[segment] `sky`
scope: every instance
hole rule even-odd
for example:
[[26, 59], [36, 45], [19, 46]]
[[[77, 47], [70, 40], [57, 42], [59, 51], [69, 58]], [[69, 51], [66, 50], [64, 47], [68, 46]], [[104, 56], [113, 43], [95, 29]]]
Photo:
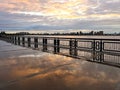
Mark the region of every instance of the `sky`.
[[113, 32], [120, 32], [120, 0], [0, 0], [0, 31], [13, 32], [23, 32], [25, 31], [34, 33], [45, 32], [62, 32], [81, 31], [92, 31], [90, 30], [97, 31], [101, 31], [101, 30], [108, 33]]

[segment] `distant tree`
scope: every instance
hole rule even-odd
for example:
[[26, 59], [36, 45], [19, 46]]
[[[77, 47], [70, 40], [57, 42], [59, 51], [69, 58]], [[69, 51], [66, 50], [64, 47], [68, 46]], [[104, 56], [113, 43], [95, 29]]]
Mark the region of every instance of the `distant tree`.
[[94, 31], [92, 31], [91, 30], [90, 35], [94, 35]]
[[5, 35], [6, 34], [5, 31], [1, 31], [0, 35], [1, 33], [1, 35]]
[[79, 32], [76, 32], [76, 35], [79, 35]]
[[82, 35], [83, 35], [83, 32], [81, 30], [79, 34]]
[[6, 35], [5, 31], [1, 31], [0, 36], [1, 37], [5, 35]]

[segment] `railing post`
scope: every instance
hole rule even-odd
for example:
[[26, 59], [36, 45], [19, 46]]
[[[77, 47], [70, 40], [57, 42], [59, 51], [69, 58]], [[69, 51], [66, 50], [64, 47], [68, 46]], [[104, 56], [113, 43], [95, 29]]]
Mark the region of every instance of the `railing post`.
[[92, 45], [94, 46], [92, 46], [93, 50], [93, 61], [101, 61], [99, 62], [104, 61], [104, 57], [103, 48], [103, 44], [102, 40], [98, 40], [100, 41], [96, 40], [98, 41], [94, 40]]
[[60, 45], [60, 40], [55, 38], [54, 41], [54, 53], [59, 53], [60, 52], [59, 43]]
[[12, 36], [10, 36], [10, 43], [12, 43]]
[[47, 38], [43, 38], [43, 50], [44, 52], [47, 51]]
[[69, 45], [70, 46], [69, 53], [71, 55], [73, 55], [72, 44], [72, 40], [70, 38]]
[[92, 51], [93, 55], [92, 57], [93, 59], [94, 62], [96, 58], [95, 50], [96, 46], [95, 48], [95, 41], [94, 39], [92, 43], [93, 53]]
[[34, 47], [35, 49], [38, 48], [38, 38], [36, 36], [34, 39]]
[[11, 43], [11, 36], [8, 36], [9, 40], [7, 41]]
[[22, 37], [22, 46], [25, 47], [25, 37]]
[[31, 47], [31, 39], [32, 38], [28, 37], [28, 47]]
[[14, 44], [14, 36], [10, 36], [12, 37], [11, 42], [12, 43]]
[[18, 37], [18, 45], [20, 45], [20, 37]]
[[57, 53], [61, 52], [60, 51], [60, 41], [61, 40], [57, 39]]
[[69, 54], [73, 56], [77, 56], [78, 55], [77, 48], [77, 40], [76, 39], [74, 40], [70, 39], [69, 43], [70, 49], [69, 50]]
[[17, 37], [15, 35], [15, 45], [17, 45]]
[[78, 54], [77, 48], [78, 46], [78, 42], [75, 38], [74, 45], [75, 43], [74, 48], [74, 55], [77, 56]]
[[104, 55], [103, 51], [104, 45], [103, 47], [103, 42], [104, 41], [100, 40], [100, 61], [102, 61], [103, 63], [104, 59]]
[[9, 39], [7, 35], [6, 38], [7, 43]]

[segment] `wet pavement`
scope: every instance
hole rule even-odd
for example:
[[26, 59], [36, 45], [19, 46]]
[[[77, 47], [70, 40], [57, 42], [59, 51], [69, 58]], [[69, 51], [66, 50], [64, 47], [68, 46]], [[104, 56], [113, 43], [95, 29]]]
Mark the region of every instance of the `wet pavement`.
[[21, 47], [20, 46], [16, 46], [2, 41], [0, 41], [0, 90], [120, 90], [120, 68], [118, 68], [110, 66], [98, 64], [78, 59], [75, 59], [63, 56], [46, 53], [39, 51]]

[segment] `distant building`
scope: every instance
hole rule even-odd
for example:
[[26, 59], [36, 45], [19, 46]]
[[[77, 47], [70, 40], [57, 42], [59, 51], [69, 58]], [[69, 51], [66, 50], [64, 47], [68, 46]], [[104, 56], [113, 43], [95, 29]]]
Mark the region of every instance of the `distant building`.
[[94, 32], [94, 35], [104, 35], [104, 32], [102, 31], [97, 31], [99, 32]]
[[26, 32], [19, 32], [15, 34], [22, 35], [28, 35], [30, 33]]
[[103, 35], [105, 33], [103, 31], [99, 31], [99, 35]]

